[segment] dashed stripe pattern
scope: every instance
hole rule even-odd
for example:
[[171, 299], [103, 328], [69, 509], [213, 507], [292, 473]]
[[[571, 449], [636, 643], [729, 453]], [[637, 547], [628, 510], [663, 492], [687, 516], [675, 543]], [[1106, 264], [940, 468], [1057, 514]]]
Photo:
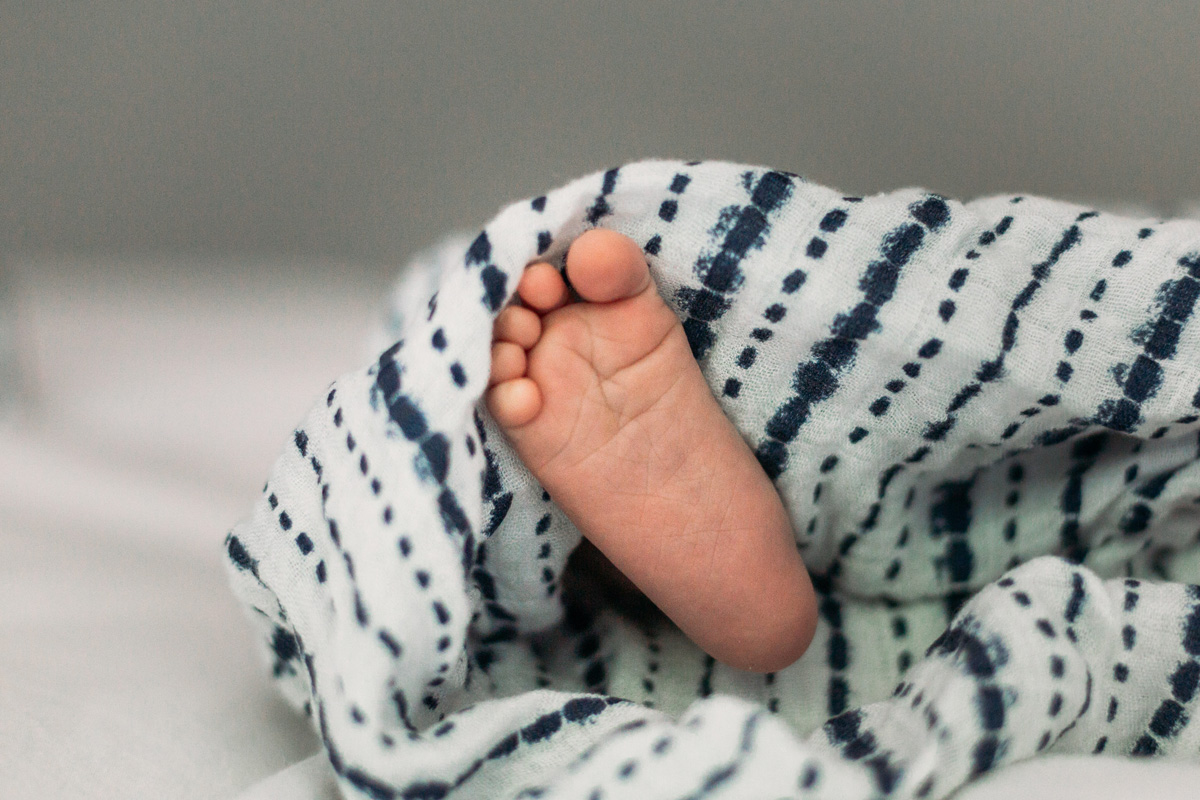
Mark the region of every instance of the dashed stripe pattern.
[[[606, 170], [507, 209], [480, 232], [420, 257], [399, 283], [382, 353], [367, 368], [339, 378], [294, 431], [250, 516], [224, 544], [232, 582], [266, 651], [269, 672], [286, 698], [312, 719], [346, 796], [371, 798], [839, 797], [939, 798], [1005, 764], [1046, 752], [1189, 757], [1200, 691], [1200, 347], [1200, 222], [1132, 220], [1035, 197], [994, 197], [965, 204], [919, 190], [851, 198], [787, 172], [721, 163], [645, 162]], [[714, 394], [782, 495], [819, 596], [818, 634], [806, 657], [764, 677], [735, 671], [708, 657], [662, 620], [632, 623], [613, 611], [563, 607], [564, 568], [581, 535], [517, 458], [481, 405], [493, 317], [510, 299], [523, 266], [537, 257], [559, 265], [572, 239], [595, 225], [618, 229], [642, 245], [661, 293], [675, 311]]]

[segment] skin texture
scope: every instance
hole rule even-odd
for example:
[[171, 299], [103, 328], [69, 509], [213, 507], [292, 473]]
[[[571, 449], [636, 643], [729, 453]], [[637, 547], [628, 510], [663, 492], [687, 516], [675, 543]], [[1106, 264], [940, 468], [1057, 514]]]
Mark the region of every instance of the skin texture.
[[555, 267], [542, 262], [528, 266], [517, 288], [522, 304], [504, 309], [495, 323], [487, 406], [525, 463], [591, 543], [704, 651], [732, 667], [761, 672], [779, 670], [797, 660], [811, 641], [816, 625], [816, 599], [779, 496], [748, 447], [716, 403], [690, 351], [682, 326], [657, 293], [641, 250], [630, 238], [597, 228], [581, 235], [568, 251], [566, 271], [576, 299]]

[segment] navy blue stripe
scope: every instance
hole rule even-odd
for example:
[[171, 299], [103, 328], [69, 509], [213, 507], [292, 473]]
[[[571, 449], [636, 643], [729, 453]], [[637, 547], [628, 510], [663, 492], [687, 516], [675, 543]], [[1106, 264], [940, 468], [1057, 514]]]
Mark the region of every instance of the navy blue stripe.
[[[784, 445], [794, 440], [800, 429], [809, 419], [814, 406], [832, 396], [838, 388], [840, 375], [853, 364], [860, 341], [880, 329], [876, 316], [882, 306], [892, 299], [901, 272], [924, 242], [925, 227], [907, 222], [886, 233], [879, 246], [881, 258], [868, 264], [859, 283], [864, 298], [848, 310], [837, 315], [832, 323], [829, 337], [813, 345], [810, 359], [797, 366], [793, 379], [794, 394], [777, 408], [765, 428], [766, 438], [759, 444], [756, 454], [765, 471], [773, 480], [786, 469], [788, 456]], [[914, 218], [931, 220], [941, 226], [949, 210], [941, 198], [932, 197], [909, 208]]]
[[681, 287], [675, 295], [682, 311], [682, 324], [695, 358], [702, 359], [716, 340], [711, 324], [728, 310], [731, 301], [725, 296], [737, 292], [743, 281], [740, 265], [751, 248], [761, 248], [769, 225], [769, 215], [781, 207], [794, 190], [792, 178], [780, 172], [767, 172], [750, 185], [751, 197], [748, 205], [723, 209], [721, 220], [714, 230], [719, 235], [723, 233], [722, 241], [715, 255], [701, 255], [693, 267], [702, 287]]
[[[1000, 349], [995, 358], [982, 362], [975, 375], [976, 381], [957, 391], [948, 406], [945, 418], [927, 423], [924, 433], [925, 440], [936, 441], [943, 439], [956, 424], [958, 412], [982, 393], [973, 387], [994, 381], [1002, 375], [1005, 357], [1016, 345], [1020, 319], [1018, 313], [1027, 307], [1063, 254], [1079, 243], [1082, 235], [1077, 224], [1066, 229], [1045, 260], [1033, 266], [1031, 272], [1033, 277], [1012, 301], [1001, 336]], [[962, 394], [969, 389], [970, 395]]]
[[[1157, 301], [1159, 312], [1157, 317], [1136, 328], [1130, 337], [1144, 348], [1124, 375], [1123, 397], [1106, 399], [1099, 404], [1091, 421], [1120, 432], [1130, 432], [1143, 421], [1141, 406], [1145, 401], [1156, 396], [1164, 381], [1164, 372], [1159, 362], [1173, 360], [1179, 338], [1188, 321], [1193, 317], [1197, 299], [1200, 298], [1200, 255], [1192, 253], [1179, 258], [1177, 265], [1186, 269], [1186, 274], [1163, 284], [1159, 291]], [[1200, 407], [1200, 392], [1192, 402], [1196, 407]]]

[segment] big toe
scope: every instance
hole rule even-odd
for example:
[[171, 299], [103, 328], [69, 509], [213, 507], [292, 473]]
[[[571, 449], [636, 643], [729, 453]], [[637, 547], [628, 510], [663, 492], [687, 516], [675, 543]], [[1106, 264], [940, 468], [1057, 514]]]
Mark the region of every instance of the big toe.
[[567, 255], [567, 273], [572, 286], [583, 300], [598, 303], [611, 302], [639, 294], [651, 284], [648, 266], [640, 247], [630, 238], [616, 232], [604, 229], [593, 229], [582, 234], [571, 246]]

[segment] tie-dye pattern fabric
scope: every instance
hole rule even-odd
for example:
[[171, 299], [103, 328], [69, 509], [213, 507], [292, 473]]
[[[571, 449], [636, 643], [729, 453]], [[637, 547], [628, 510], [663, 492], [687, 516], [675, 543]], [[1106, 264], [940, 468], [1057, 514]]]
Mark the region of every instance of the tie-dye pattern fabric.
[[[337, 379], [285, 447], [252, 514], [226, 540], [233, 589], [248, 607], [282, 693], [314, 719], [346, 796], [378, 798], [936, 798], [1005, 763], [1048, 752], [1194, 756], [1200, 744], [1200, 588], [1200, 367], [1200, 222], [1127, 219], [1037, 197], [995, 197], [962, 204], [917, 189], [853, 198], [784, 172], [728, 164], [654, 161], [608, 170], [507, 208], [474, 237], [447, 244], [410, 267], [396, 290], [387, 347], [370, 366]], [[487, 382], [492, 320], [512, 296], [522, 268], [535, 257], [560, 264], [572, 239], [595, 225], [619, 230], [642, 245], [661, 294], [678, 314], [712, 390], [782, 494], [820, 595], [820, 626], [810, 652], [786, 670], [761, 676], [724, 668], [666, 625], [634, 623], [610, 611], [563, 613], [562, 569], [580, 535], [520, 463], [479, 402]]]

